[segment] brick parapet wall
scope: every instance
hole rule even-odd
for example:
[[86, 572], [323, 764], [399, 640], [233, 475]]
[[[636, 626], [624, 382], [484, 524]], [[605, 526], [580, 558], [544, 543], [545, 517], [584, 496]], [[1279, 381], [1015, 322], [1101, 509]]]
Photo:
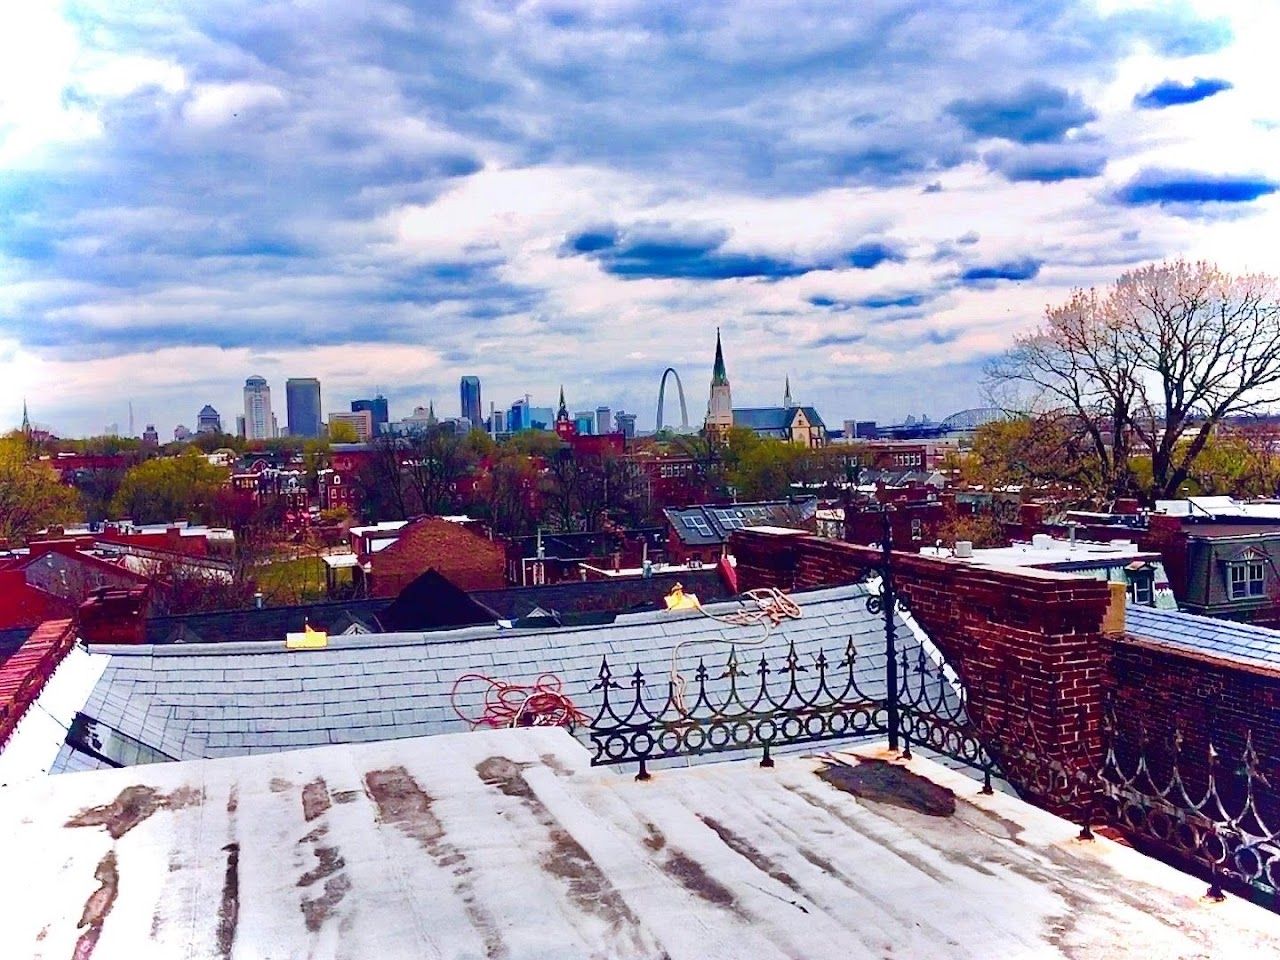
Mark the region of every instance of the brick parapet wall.
[[[1111, 595], [1105, 582], [1037, 570], [992, 570], [953, 560], [894, 553], [897, 588], [908, 598], [912, 614], [959, 676], [968, 695], [972, 714], [983, 723], [991, 750], [1004, 762], [1006, 775], [1023, 794], [1065, 814], [1072, 803], [1094, 803], [1093, 797], [1073, 797], [1070, 804], [1046, 794], [1041, 778], [1050, 770], [1070, 775], [1099, 765], [1102, 759], [1102, 723], [1110, 652], [1101, 628]], [[882, 558], [875, 548], [799, 535], [779, 535], [747, 530], [733, 533], [731, 543], [742, 590], [768, 585], [788, 590], [815, 589], [854, 582]], [[1039, 754], [1036, 770], [1015, 760], [1030, 749]]]
[[[1280, 821], [1280, 784], [1275, 778], [1280, 772], [1280, 670], [1173, 648], [1134, 636], [1114, 637], [1109, 648], [1113, 689], [1111, 708], [1117, 733], [1117, 750], [1126, 755], [1141, 745], [1162, 770], [1171, 756], [1174, 737], [1178, 737], [1178, 767], [1193, 793], [1206, 784], [1210, 767], [1210, 745], [1216, 757], [1213, 771], [1218, 788], [1231, 800], [1242, 801], [1241, 762], [1250, 740], [1261, 770], [1272, 781], [1272, 787], [1255, 795], [1273, 824]], [[1121, 760], [1131, 764], [1134, 756], [1121, 756]]]

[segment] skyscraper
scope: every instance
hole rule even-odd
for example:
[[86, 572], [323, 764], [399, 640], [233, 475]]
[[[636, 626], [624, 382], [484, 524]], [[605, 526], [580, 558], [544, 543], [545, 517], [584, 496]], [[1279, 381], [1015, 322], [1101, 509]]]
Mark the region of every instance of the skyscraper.
[[717, 329], [716, 351], [710, 388], [709, 404], [705, 425], [708, 436], [720, 439], [726, 438], [733, 425], [733, 418], [730, 386], [723, 356], [719, 329]]
[[611, 411], [609, 406], [601, 405], [596, 408], [596, 422], [595, 433], [602, 435], [607, 434], [611, 432]]
[[373, 431], [375, 435], [387, 432], [389, 423], [389, 410], [387, 398], [379, 394], [371, 399], [359, 399], [351, 402], [351, 412], [358, 413], [364, 411], [370, 412], [372, 419]]
[[475, 376], [463, 376], [460, 381], [460, 416], [469, 420], [473, 426], [480, 425], [483, 421], [480, 380]]
[[217, 410], [207, 403], [198, 413], [197, 422], [197, 433], [222, 433], [223, 429], [220, 416]]
[[320, 382], [315, 378], [291, 378], [286, 381], [287, 423], [287, 433], [292, 436], [314, 438], [321, 435], [321, 405]]
[[248, 440], [273, 439], [274, 433], [270, 389], [264, 377], [254, 375], [246, 379], [244, 390], [244, 435]]
[[626, 439], [632, 439], [635, 435], [636, 414], [628, 413], [620, 409], [614, 416], [617, 432], [621, 432]]

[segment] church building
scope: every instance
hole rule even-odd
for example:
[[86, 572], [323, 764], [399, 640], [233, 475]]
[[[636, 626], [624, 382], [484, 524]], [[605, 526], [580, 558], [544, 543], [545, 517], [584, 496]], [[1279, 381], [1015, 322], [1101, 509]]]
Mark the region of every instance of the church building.
[[795, 443], [811, 449], [825, 446], [827, 433], [825, 424], [815, 407], [793, 404], [788, 376], [785, 383], [783, 405], [779, 407], [745, 408], [733, 408], [729, 381], [724, 360], [719, 330], [717, 330], [716, 349], [705, 428], [708, 437], [720, 441], [726, 440], [730, 427], [749, 428], [759, 436]]

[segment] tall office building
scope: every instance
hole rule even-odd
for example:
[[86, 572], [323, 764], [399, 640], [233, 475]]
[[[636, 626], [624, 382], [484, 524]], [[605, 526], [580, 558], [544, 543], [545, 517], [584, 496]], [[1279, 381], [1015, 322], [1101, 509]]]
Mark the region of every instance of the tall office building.
[[387, 398], [379, 394], [371, 399], [359, 399], [351, 402], [351, 412], [356, 413], [367, 411], [371, 414], [372, 419], [373, 433], [376, 435], [388, 432], [389, 426], [389, 410]]
[[635, 437], [635, 427], [637, 415], [620, 410], [614, 415], [617, 432], [621, 432], [626, 439], [631, 439]]
[[197, 422], [197, 433], [223, 433], [221, 418], [217, 410], [207, 403], [198, 413]]
[[348, 425], [354, 432], [357, 442], [366, 442], [370, 440], [373, 434], [372, 412], [367, 410], [353, 412], [331, 412], [328, 420], [330, 437], [334, 434], [333, 428], [337, 425], [342, 424]]
[[287, 423], [287, 433], [292, 436], [315, 438], [321, 435], [321, 406], [320, 383], [317, 378], [291, 378], [286, 381]]
[[596, 424], [595, 433], [602, 435], [612, 432], [611, 427], [611, 411], [609, 406], [601, 405], [596, 408]]
[[469, 420], [472, 425], [479, 425], [483, 421], [480, 380], [475, 376], [463, 376], [460, 381], [460, 416]]
[[271, 439], [275, 437], [274, 416], [272, 412], [270, 388], [262, 376], [252, 376], [246, 379], [244, 390], [244, 435], [248, 440]]
[[531, 428], [530, 411], [531, 399], [528, 395], [514, 402], [511, 406], [509, 412], [507, 426], [508, 431], [514, 433]]

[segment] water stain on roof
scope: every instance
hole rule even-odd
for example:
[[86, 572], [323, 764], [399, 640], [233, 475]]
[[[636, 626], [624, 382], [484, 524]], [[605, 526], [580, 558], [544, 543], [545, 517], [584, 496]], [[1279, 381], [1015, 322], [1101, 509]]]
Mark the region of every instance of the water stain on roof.
[[434, 799], [426, 793], [403, 766], [368, 772], [364, 777], [365, 791], [376, 806], [378, 821], [395, 826], [415, 840], [441, 869], [450, 871], [454, 879], [454, 891], [462, 902], [468, 919], [484, 941], [485, 956], [491, 960], [503, 960], [511, 955], [495, 920], [478, 898], [472, 878], [472, 870], [462, 851], [446, 839], [444, 827], [432, 809]]
[[311, 822], [330, 808], [331, 801], [327, 786], [323, 778], [319, 777], [303, 787], [302, 800], [304, 818], [307, 822]]
[[624, 953], [628, 950], [642, 954], [653, 951], [653, 945], [645, 943], [644, 932], [637, 918], [586, 849], [565, 829], [537, 795], [525, 777], [522, 766], [504, 757], [492, 756], [476, 765], [476, 771], [484, 782], [510, 797], [517, 798], [546, 832], [549, 848], [540, 858], [540, 865], [545, 872], [564, 881], [569, 898], [579, 909], [602, 918], [619, 934], [626, 932], [631, 945], [618, 951]]
[[189, 787], [178, 788], [168, 795], [147, 786], [129, 786], [122, 790], [118, 796], [109, 804], [85, 809], [67, 821], [65, 827], [105, 826], [112, 839], [119, 839], [158, 810], [178, 810], [201, 803], [203, 799], [203, 792]]
[[227, 863], [217, 918], [216, 939], [220, 954], [224, 960], [229, 960], [236, 933], [239, 915], [239, 863], [240, 845], [236, 843], [229, 843], [223, 849], [227, 854]]
[[734, 895], [729, 889], [709, 875], [701, 864], [691, 858], [685, 852], [670, 846], [665, 835], [652, 823], [645, 821], [646, 834], [642, 842], [651, 852], [661, 855], [656, 859], [664, 873], [676, 880], [687, 890], [707, 902], [730, 911], [745, 919]]
[[119, 885], [119, 875], [115, 851], [107, 852], [100, 861], [95, 871], [95, 877], [101, 885], [90, 894], [86, 901], [77, 928], [86, 928], [78, 939], [71, 960], [89, 960], [101, 935], [103, 925], [117, 898]]
[[853, 764], [837, 761], [829, 761], [816, 772], [819, 777], [836, 788], [862, 799], [891, 805], [936, 817], [950, 817], [956, 812], [956, 797], [952, 790], [938, 785], [901, 765], [877, 758], [864, 758]]

